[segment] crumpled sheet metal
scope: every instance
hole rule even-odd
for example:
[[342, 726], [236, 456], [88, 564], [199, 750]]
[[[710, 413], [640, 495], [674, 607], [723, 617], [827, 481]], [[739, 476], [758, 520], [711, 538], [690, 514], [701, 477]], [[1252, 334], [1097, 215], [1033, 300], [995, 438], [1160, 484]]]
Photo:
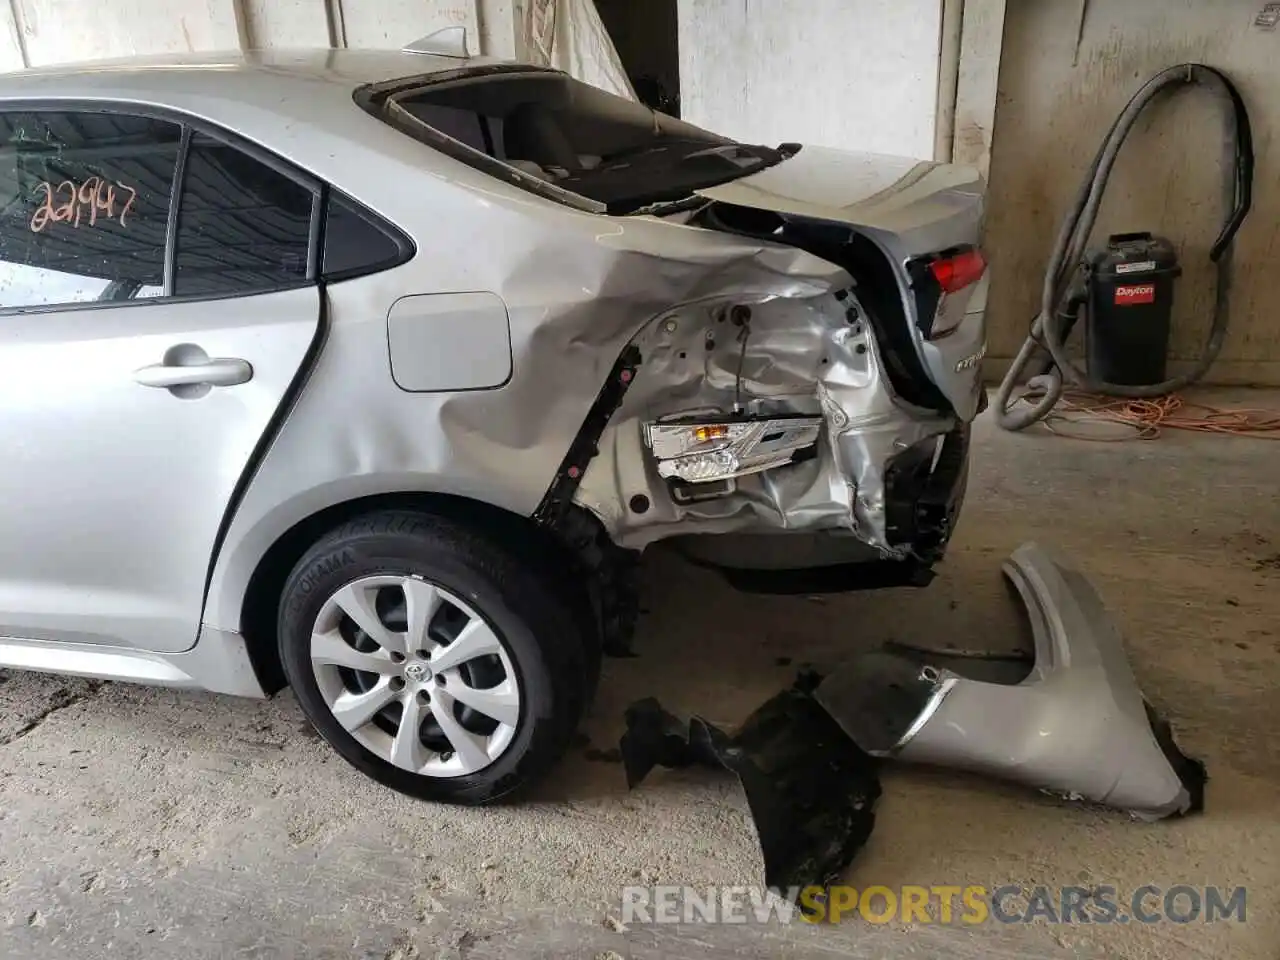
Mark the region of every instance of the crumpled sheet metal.
[[630, 787], [636, 787], [656, 765], [675, 768], [697, 764], [731, 770], [742, 784], [757, 831], [765, 866], [765, 886], [781, 891], [832, 883], [868, 839], [874, 824], [874, 806], [880, 794], [876, 760], [857, 748], [802, 686], [778, 694], [754, 712], [735, 733], [728, 734], [698, 716], [686, 722], [665, 711], [655, 699], [641, 700], [626, 711], [627, 730], [619, 744]]
[[826, 678], [813, 694], [855, 742], [871, 754], [912, 762], [960, 768], [1018, 782], [1072, 799], [1083, 799], [1127, 810], [1140, 818], [1155, 819], [1202, 810], [1206, 775], [1203, 765], [1178, 751], [1169, 729], [1144, 700], [1126, 658], [1121, 635], [1091, 583], [1067, 561], [1032, 543], [1014, 553], [1003, 569], [1028, 609], [1036, 654], [1029, 674], [1018, 683], [985, 682], [933, 664], [925, 653], [889, 649], [858, 658]]
[[[800, 298], [775, 296], [760, 301], [744, 296], [688, 304], [660, 316], [633, 341], [644, 359], [642, 369], [599, 443], [601, 453], [590, 465], [575, 499], [596, 514], [619, 545], [638, 549], [672, 534], [705, 534], [767, 529], [800, 532], [848, 529], [888, 557], [903, 553], [889, 546], [885, 530], [883, 466], [900, 449], [952, 429], [954, 418], [904, 413], [887, 389], [880, 352], [855, 291], [851, 288]], [[672, 502], [642, 440], [644, 421], [672, 413], [731, 410], [739, 398], [752, 413], [823, 415], [827, 425], [816, 459], [740, 479], [732, 496], [686, 504]], [[735, 326], [727, 308], [735, 303], [751, 306], [750, 327]], [[628, 508], [641, 495], [651, 506], [641, 514]]]
[[[502, 390], [453, 393], [442, 401], [439, 424], [454, 457], [486, 479], [498, 471], [518, 488], [519, 503], [495, 501], [513, 511], [530, 516], [549, 487], [619, 356], [680, 303], [755, 303], [767, 299], [802, 300], [819, 296], [849, 283], [845, 271], [803, 251], [706, 231], [671, 231], [670, 225], [634, 221], [623, 231], [594, 236], [591, 243], [576, 248], [566, 244], [564, 229], [549, 231], [541, 251], [530, 249], [498, 288], [508, 308], [515, 375]], [[644, 355], [632, 391], [650, 378], [648, 357]]]

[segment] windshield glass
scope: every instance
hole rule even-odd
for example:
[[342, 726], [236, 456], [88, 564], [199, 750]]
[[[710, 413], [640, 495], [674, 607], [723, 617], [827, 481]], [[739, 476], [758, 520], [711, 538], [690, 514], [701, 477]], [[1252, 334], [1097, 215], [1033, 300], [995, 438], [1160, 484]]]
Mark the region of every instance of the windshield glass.
[[593, 208], [617, 214], [630, 213], [650, 205], [683, 200], [697, 190], [737, 179], [780, 161], [785, 154], [770, 147], [742, 144], [552, 71], [496, 72], [435, 83], [405, 82], [390, 90], [365, 97], [367, 108], [404, 131], [494, 174], [517, 172], [515, 182], [527, 187], [542, 184], [555, 188], [551, 195], [567, 194], [593, 201]]

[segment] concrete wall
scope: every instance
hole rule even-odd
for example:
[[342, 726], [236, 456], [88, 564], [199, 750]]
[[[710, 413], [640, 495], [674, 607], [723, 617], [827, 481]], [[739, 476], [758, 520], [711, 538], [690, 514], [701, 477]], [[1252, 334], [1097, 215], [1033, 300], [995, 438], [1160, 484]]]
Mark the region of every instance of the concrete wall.
[[296, 46], [309, 47], [329, 45], [330, 25], [323, 0], [242, 0], [248, 27], [249, 46], [257, 48]]
[[679, 39], [683, 117], [735, 138], [772, 144], [788, 140], [929, 158], [934, 155], [942, 0], [679, 0]]
[[[944, 18], [944, 36], [954, 23], [953, 6], [960, 5], [961, 32], [955, 64], [954, 111], [939, 131], [938, 158], [976, 167], [984, 177], [988, 175], [997, 99], [1001, 55], [1007, 4], [1006, 0], [946, 0], [946, 10], [952, 15]], [[941, 67], [946, 72], [948, 65], [945, 61]], [[939, 88], [947, 89], [944, 81]]]
[[220, 31], [226, 25], [218, 22], [213, 2], [186, 0], [178, 10], [172, 0], [119, 0], [99, 6], [77, 0], [1, 0], [0, 31], [5, 35], [0, 45], [0, 69], [20, 69], [24, 66], [187, 49], [209, 49], [219, 46]]
[[[1134, 91], [1159, 69], [1190, 60], [1220, 66], [1238, 82], [1251, 111], [1258, 154], [1254, 210], [1238, 239], [1232, 305], [1232, 329], [1213, 380], [1280, 384], [1280, 329], [1274, 305], [1280, 301], [1280, 191], [1272, 148], [1280, 127], [1280, 32], [1266, 32], [1252, 25], [1262, 5], [1256, 0], [1161, 0], [1110, 0], [1089, 4], [1078, 51], [1081, 4], [1062, 0], [1020, 0], [1008, 3], [991, 165], [991, 193], [986, 244], [993, 265], [991, 357], [1007, 358], [1015, 352], [1037, 307], [1042, 273], [1058, 223], [1105, 132]], [[1167, 235], [1179, 245], [1186, 273], [1179, 283], [1172, 356], [1186, 362], [1200, 354], [1213, 304], [1213, 273], [1206, 258], [1224, 217], [1222, 128], [1212, 99], [1195, 91], [1153, 108], [1135, 131], [1117, 167], [1095, 236], [1104, 239], [1109, 233], [1145, 229]]]

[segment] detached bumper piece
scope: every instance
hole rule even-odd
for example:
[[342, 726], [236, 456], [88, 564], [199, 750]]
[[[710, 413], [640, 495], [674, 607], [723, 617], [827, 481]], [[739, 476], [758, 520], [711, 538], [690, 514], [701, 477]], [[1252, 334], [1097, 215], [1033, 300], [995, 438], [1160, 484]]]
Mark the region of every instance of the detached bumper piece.
[[874, 823], [874, 805], [880, 793], [877, 757], [954, 767], [1021, 783], [1065, 798], [1108, 804], [1148, 820], [1198, 812], [1204, 807], [1205, 766], [1179, 752], [1168, 726], [1143, 699], [1126, 659], [1120, 634], [1090, 582], [1069, 564], [1032, 543], [1017, 550], [1003, 569], [1027, 608], [1034, 638], [1034, 661], [965, 659], [895, 645], [859, 658], [824, 679], [805, 678], [755, 711], [735, 734], [727, 734], [698, 717], [683, 723], [650, 698], [629, 708], [621, 750], [630, 787], [639, 783], [655, 766], [680, 767], [696, 763], [727, 768], [740, 777], [765, 855], [766, 885], [778, 889], [830, 884], [865, 844]]
[[871, 833], [874, 823], [874, 806], [881, 792], [877, 772], [878, 762], [858, 748], [800, 684], [768, 701], [752, 714], [734, 734], [726, 733], [698, 716], [685, 723], [663, 709], [655, 699], [636, 702], [626, 713], [627, 729], [620, 746], [629, 786], [634, 787], [656, 766], [675, 768], [696, 765], [726, 768], [737, 776], [744, 789], [763, 853], [766, 886], [782, 891], [795, 887], [830, 884], [846, 868]]
[[1202, 763], [1184, 756], [1174, 744], [1169, 728], [1143, 699], [1124, 653], [1122, 638], [1094, 588], [1080, 572], [1045, 549], [1029, 543], [1015, 552], [1003, 570], [1027, 607], [1034, 639], [1035, 660], [1026, 676], [1009, 683], [977, 678], [931, 661], [928, 654], [897, 648], [862, 657], [822, 681], [814, 696], [867, 753], [907, 761], [960, 768], [1018, 782], [1070, 799], [1091, 801], [1127, 810], [1143, 820], [1200, 811], [1207, 777]]

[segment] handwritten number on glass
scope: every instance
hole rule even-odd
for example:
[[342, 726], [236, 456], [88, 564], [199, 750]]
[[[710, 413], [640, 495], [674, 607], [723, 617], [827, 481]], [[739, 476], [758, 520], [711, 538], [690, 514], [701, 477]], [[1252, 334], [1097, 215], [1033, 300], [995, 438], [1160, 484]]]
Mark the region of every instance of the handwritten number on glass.
[[[43, 201], [30, 219], [30, 230], [39, 233], [51, 222], [69, 222], [77, 229], [84, 220], [91, 226], [96, 225], [100, 217], [106, 221], [117, 220], [122, 228], [127, 226], [127, 218], [136, 200], [137, 189], [119, 182], [111, 182], [93, 175], [78, 185], [69, 179], [54, 186], [45, 180], [36, 185], [36, 194], [43, 194]], [[128, 194], [127, 199], [122, 195], [125, 190]]]

